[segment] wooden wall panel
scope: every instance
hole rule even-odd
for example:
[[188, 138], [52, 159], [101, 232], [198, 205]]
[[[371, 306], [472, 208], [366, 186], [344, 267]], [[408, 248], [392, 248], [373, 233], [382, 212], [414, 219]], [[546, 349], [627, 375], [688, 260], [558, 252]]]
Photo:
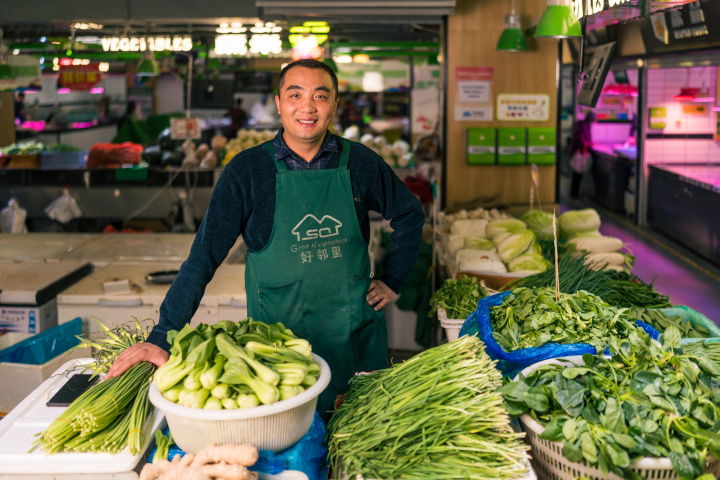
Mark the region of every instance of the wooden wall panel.
[[[14, 95], [12, 91], [4, 91], [0, 93], [0, 147], [8, 146], [15, 142], [16, 136], [16, 132], [14, 122]], [[0, 162], [1, 165], [4, 162]]]
[[[472, 127], [556, 127], [556, 67], [558, 47], [555, 39], [535, 39], [526, 35], [530, 49], [526, 52], [499, 52], [495, 50], [498, 39], [504, 27], [504, 17], [510, 13], [510, 0], [457, 0], [456, 14], [448, 18], [447, 72], [447, 104], [445, 109], [447, 121], [446, 153], [446, 203], [465, 202], [476, 198], [499, 195], [499, 202], [507, 204], [529, 203], [530, 166], [471, 166], [466, 164], [467, 128]], [[455, 83], [455, 67], [493, 67], [492, 102], [502, 93], [545, 94], [550, 96], [550, 119], [545, 122], [508, 122], [504, 121], [480, 122], [454, 121], [454, 111], [457, 95]], [[547, 0], [515, 0], [516, 13], [522, 15], [523, 29], [536, 25], [547, 4]], [[555, 189], [555, 166], [540, 167], [541, 177], [541, 196], [543, 203], [553, 202]]]

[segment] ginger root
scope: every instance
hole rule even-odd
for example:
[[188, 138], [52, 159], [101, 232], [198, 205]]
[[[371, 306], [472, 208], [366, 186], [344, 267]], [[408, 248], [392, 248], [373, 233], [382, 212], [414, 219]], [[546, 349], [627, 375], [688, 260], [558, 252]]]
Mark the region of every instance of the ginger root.
[[147, 463], [141, 471], [140, 480], [257, 480], [257, 473], [248, 471], [247, 467], [254, 465], [258, 459], [259, 454], [256, 448], [250, 444], [238, 445], [231, 444], [219, 446], [213, 444], [196, 454], [188, 453], [181, 458], [178, 454], [171, 461], [163, 460], [156, 464]]

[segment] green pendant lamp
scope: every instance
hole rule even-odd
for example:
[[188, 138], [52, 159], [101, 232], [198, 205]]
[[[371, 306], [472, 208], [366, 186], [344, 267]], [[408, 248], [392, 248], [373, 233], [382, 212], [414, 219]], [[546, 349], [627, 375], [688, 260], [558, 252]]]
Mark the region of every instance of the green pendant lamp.
[[521, 16], [515, 14], [514, 4], [514, 0], [512, 0], [511, 15], [505, 16], [505, 27], [498, 41], [496, 48], [497, 51], [516, 52], [528, 50], [527, 43], [521, 28]]
[[150, 51], [145, 51], [136, 71], [135, 76], [156, 76], [160, 75], [160, 71], [157, 63], [152, 52]]
[[537, 26], [535, 34], [535, 38], [565, 38], [582, 37], [582, 31], [580, 23], [569, 5], [567, 5], [566, 0], [548, 0], [548, 6], [542, 16]]

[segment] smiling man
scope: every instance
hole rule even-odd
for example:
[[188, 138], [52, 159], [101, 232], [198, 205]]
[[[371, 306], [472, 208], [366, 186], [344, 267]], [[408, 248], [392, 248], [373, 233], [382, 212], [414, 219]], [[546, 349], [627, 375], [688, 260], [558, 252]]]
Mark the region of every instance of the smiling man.
[[[338, 105], [337, 77], [327, 65], [315, 60], [299, 60], [288, 65], [280, 72], [276, 102], [283, 126], [272, 141], [239, 153], [225, 168], [214, 189], [208, 210], [197, 234], [188, 258], [183, 264], [160, 309], [160, 320], [145, 343], [131, 347], [117, 359], [107, 376], [117, 376], [142, 359], [161, 365], [168, 359], [167, 331], [180, 329], [191, 320], [212, 277], [240, 234], [248, 248], [245, 283], [250, 317], [268, 323], [281, 322], [300, 337], [309, 340], [315, 352], [330, 364], [332, 381], [318, 401], [318, 411], [326, 420], [335, 397], [347, 389], [347, 382], [355, 372], [386, 368], [387, 348], [387, 329], [382, 309], [394, 299], [418, 258], [424, 217], [419, 202], [385, 162], [371, 149], [329, 133], [328, 128]], [[392, 244], [383, 263], [383, 276], [373, 281], [368, 254], [370, 209], [391, 220]]]

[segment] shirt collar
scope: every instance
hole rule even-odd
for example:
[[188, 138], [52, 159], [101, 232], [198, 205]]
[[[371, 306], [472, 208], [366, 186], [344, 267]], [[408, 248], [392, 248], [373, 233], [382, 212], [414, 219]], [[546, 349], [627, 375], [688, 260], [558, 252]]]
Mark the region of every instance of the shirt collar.
[[[290, 155], [299, 156], [289, 148], [284, 140], [283, 136], [284, 128], [281, 127], [275, 137], [273, 143], [276, 159], [282, 159]], [[333, 134], [329, 131], [327, 131], [319, 150], [315, 157], [316, 158], [324, 152], [339, 152], [338, 139], [339, 137]]]

